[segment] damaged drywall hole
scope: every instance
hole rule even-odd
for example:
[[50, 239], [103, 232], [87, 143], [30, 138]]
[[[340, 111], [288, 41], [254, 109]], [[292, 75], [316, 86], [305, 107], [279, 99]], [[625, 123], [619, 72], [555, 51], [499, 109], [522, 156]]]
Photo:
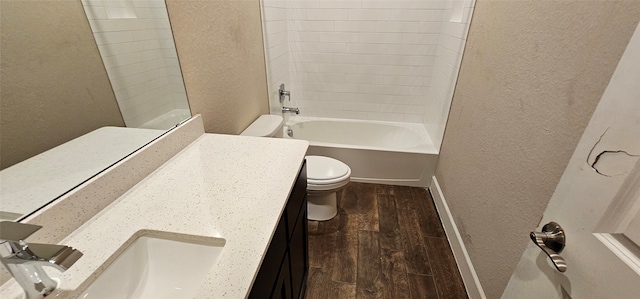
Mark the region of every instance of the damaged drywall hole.
[[623, 150], [609, 151], [603, 151], [597, 155], [591, 164], [591, 166], [597, 173], [608, 177], [622, 175], [629, 173], [633, 168], [637, 161], [640, 155], [631, 154]]
[[[594, 153], [597, 152], [596, 149], [601, 143], [603, 138], [607, 133], [611, 127], [607, 127], [592, 147], [587, 157], [587, 164], [600, 175], [609, 177], [627, 174], [632, 170], [637, 161], [640, 156], [639, 154], [632, 154], [624, 150], [608, 150], [600, 151], [600, 153], [594, 157]], [[589, 162], [593, 156], [593, 162]]]

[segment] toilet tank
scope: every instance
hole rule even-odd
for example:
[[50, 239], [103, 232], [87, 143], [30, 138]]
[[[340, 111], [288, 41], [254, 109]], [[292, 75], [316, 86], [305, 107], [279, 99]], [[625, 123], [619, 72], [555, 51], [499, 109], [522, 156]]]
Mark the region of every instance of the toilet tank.
[[257, 119], [239, 135], [247, 136], [266, 137], [275, 137], [279, 138], [283, 137], [283, 132], [282, 128], [283, 124], [283, 120], [282, 116], [276, 115], [262, 115]]

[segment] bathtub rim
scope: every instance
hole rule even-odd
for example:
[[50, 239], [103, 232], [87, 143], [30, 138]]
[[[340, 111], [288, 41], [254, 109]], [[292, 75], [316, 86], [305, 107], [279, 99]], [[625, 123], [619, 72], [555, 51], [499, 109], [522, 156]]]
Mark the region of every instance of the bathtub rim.
[[[292, 125], [298, 123], [312, 121], [348, 122], [361, 123], [371, 123], [387, 125], [404, 128], [412, 131], [418, 134], [424, 133], [426, 140], [425, 144], [411, 148], [391, 148], [361, 145], [355, 145], [307, 140], [311, 146], [328, 147], [355, 149], [362, 149], [375, 151], [398, 152], [424, 154], [433, 154], [438, 155], [439, 151], [427, 131], [423, 124], [419, 123], [392, 122], [390, 121], [364, 120], [357, 119], [335, 118], [314, 117], [304, 116], [293, 116], [287, 120], [284, 126], [283, 125], [284, 138], [289, 139], [299, 139], [297, 138], [289, 137], [286, 133], [287, 129]], [[416, 127], [422, 128], [421, 132], [416, 132]]]

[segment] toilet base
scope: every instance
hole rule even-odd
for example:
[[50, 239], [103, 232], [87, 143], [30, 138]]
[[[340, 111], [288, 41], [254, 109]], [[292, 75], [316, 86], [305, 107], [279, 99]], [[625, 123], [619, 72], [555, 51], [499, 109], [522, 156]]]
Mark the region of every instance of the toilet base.
[[307, 200], [308, 220], [321, 221], [326, 221], [331, 219], [337, 215], [337, 203], [336, 192], [332, 192], [328, 194], [308, 194]]

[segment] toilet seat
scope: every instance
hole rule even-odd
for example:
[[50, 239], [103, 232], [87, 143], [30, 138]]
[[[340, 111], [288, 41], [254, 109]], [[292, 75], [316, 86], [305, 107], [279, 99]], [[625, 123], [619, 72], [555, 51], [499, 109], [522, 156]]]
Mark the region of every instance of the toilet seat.
[[332, 158], [321, 156], [307, 156], [307, 185], [308, 191], [326, 191], [340, 188], [347, 184], [349, 181], [351, 170], [346, 164], [338, 160]]

